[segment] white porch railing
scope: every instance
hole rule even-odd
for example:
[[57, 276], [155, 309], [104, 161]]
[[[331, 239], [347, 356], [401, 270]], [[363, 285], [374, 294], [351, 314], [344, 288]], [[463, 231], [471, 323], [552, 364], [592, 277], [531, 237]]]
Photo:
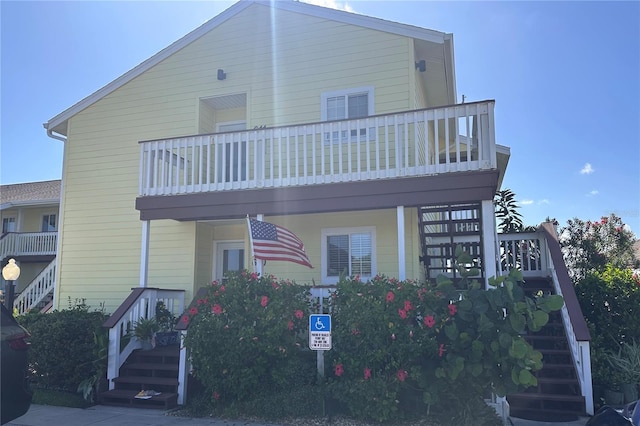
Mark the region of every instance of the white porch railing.
[[522, 272], [523, 276], [546, 276], [548, 272], [547, 258], [546, 251], [547, 253], [546, 240], [538, 233], [534, 232], [532, 233], [520, 233], [498, 234], [499, 248], [498, 254], [500, 265], [500, 270], [507, 274], [512, 269], [518, 269]]
[[55, 258], [45, 268], [14, 300], [14, 308], [18, 310], [18, 314], [21, 315], [27, 313], [45, 299], [49, 295], [53, 293], [55, 287], [56, 265], [57, 262]]
[[497, 168], [494, 122], [494, 100], [474, 103], [380, 115], [357, 119], [183, 137], [140, 142], [140, 157], [139, 191], [141, 196], [179, 194], [242, 189], [270, 188], [368, 180]]
[[13, 233], [6, 234], [0, 238], [0, 259], [9, 256], [49, 255], [55, 255], [57, 247], [57, 232], [35, 232]]
[[[166, 290], [154, 288], [136, 288], [117, 310], [103, 325], [109, 329], [109, 343], [107, 369], [107, 377], [109, 384], [109, 390], [114, 389], [113, 379], [118, 377], [120, 368], [130, 354], [136, 349], [141, 348], [141, 344], [136, 338], [131, 338], [126, 345], [124, 343], [127, 339], [136, 322], [143, 318], [148, 319], [154, 317], [157, 303], [161, 301], [172, 314], [178, 317], [184, 312], [185, 303], [183, 290]], [[180, 385], [184, 386], [184, 378], [180, 381]]]

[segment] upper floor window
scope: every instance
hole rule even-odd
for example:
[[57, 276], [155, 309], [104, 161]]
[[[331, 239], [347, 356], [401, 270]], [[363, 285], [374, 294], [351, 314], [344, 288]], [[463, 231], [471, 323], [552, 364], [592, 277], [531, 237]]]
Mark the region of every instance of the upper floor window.
[[341, 274], [347, 276], [358, 275], [364, 280], [372, 278], [376, 273], [376, 254], [375, 227], [358, 227], [354, 228], [344, 228], [322, 229], [322, 284], [336, 284]]
[[[364, 118], [374, 114], [374, 91], [373, 87], [362, 87], [358, 88], [328, 92], [324, 92], [321, 97], [321, 117], [322, 121], [327, 121]], [[325, 133], [325, 142], [355, 141], [366, 139], [367, 135], [367, 127], [342, 129]]]
[[56, 214], [45, 214], [42, 218], [42, 223], [41, 232], [47, 232], [56, 231], [57, 227]]
[[14, 217], [6, 217], [2, 219], [2, 233], [15, 232], [16, 232], [16, 218]]

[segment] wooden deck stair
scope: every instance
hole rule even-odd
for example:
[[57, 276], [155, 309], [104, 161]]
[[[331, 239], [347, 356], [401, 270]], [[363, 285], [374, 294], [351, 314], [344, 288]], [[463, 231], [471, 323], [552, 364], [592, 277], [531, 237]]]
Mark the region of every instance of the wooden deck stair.
[[[523, 337], [535, 348], [543, 354], [543, 368], [535, 374], [538, 380], [538, 387], [530, 388], [524, 392], [506, 396], [510, 406], [510, 414], [514, 417], [542, 421], [567, 421], [585, 415], [585, 401], [581, 393], [579, 382], [566, 335], [560, 312], [552, 312], [550, 316], [549, 323], [539, 332], [529, 334]], [[540, 291], [548, 293], [553, 292], [553, 287], [549, 279], [535, 279], [527, 278], [523, 287], [527, 293], [534, 294]]]
[[[134, 351], [120, 369], [120, 375], [113, 380], [115, 389], [104, 392], [100, 395], [100, 404], [107, 405], [126, 406], [144, 408], [167, 409], [175, 407], [177, 403], [177, 399], [179, 360], [179, 345], [171, 345], [147, 350], [138, 349]], [[154, 390], [160, 394], [147, 399], [134, 398], [141, 390]]]

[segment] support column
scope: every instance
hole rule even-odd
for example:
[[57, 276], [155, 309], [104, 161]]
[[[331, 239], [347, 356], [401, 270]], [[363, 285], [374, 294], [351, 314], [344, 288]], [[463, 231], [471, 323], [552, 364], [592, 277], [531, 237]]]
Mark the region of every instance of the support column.
[[404, 206], [397, 206], [397, 225], [398, 247], [398, 279], [401, 281], [406, 279], [406, 264], [405, 241], [405, 223]]
[[143, 288], [147, 287], [148, 273], [149, 251], [150, 220], [142, 221], [141, 253], [140, 260], [140, 278], [139, 287]]
[[497, 231], [495, 221], [495, 212], [494, 205], [492, 200], [483, 200], [481, 203], [482, 233], [483, 265], [485, 281], [485, 289], [489, 289], [488, 278], [497, 276]]

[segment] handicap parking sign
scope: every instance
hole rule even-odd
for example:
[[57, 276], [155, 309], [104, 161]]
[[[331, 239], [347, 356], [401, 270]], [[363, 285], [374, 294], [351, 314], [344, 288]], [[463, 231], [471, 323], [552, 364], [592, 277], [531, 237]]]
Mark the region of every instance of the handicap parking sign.
[[330, 315], [324, 314], [313, 314], [309, 316], [309, 348], [312, 350], [330, 350], [332, 346], [331, 337], [331, 319]]
[[326, 314], [313, 314], [309, 316], [310, 324], [309, 330], [312, 332], [331, 332], [331, 319], [330, 315]]

